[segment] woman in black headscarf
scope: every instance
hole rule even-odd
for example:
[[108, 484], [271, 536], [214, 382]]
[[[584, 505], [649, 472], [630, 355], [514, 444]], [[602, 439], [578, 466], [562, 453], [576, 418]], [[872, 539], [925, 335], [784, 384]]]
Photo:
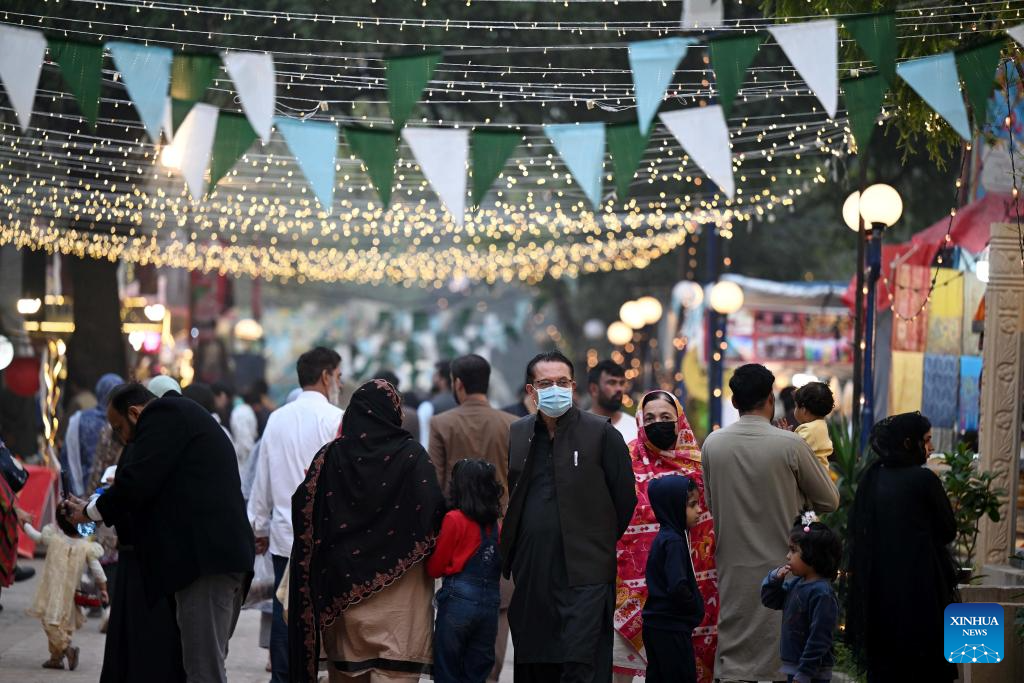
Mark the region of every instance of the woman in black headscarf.
[[395, 678], [417, 679], [429, 669], [431, 658], [433, 581], [426, 574], [423, 560], [430, 556], [446, 507], [427, 452], [401, 426], [401, 399], [394, 387], [384, 380], [375, 380], [358, 387], [343, 417], [340, 437], [316, 454], [305, 480], [292, 498], [294, 541], [290, 565], [289, 616], [290, 680], [316, 682], [321, 641], [328, 660], [327, 669], [331, 681], [367, 681], [376, 673]]
[[857, 661], [867, 670], [869, 683], [915, 680], [934, 682], [954, 680], [958, 669], [942, 658], [944, 607], [958, 601], [955, 566], [948, 546], [955, 538], [956, 528], [953, 512], [939, 477], [923, 466], [931, 452], [931, 423], [918, 412], [887, 417], [874, 425], [869, 442], [876, 458], [860, 479], [849, 521], [851, 533], [847, 604], [846, 639]]

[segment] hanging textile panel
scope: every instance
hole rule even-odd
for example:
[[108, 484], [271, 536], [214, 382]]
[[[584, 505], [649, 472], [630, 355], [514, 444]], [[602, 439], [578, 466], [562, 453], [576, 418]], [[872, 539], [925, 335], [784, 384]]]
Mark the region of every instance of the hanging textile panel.
[[962, 352], [967, 355], [972, 355], [980, 352], [980, 332], [974, 331], [973, 326], [975, 316], [983, 298], [987, 285], [979, 280], [973, 272], [965, 272], [963, 278], [963, 296], [964, 300], [961, 320], [962, 318]]
[[936, 280], [928, 310], [928, 331], [926, 351], [930, 354], [945, 354], [957, 356], [961, 353], [964, 300], [964, 283], [963, 272], [946, 268], [938, 268], [931, 271]]
[[958, 426], [961, 431], [974, 431], [978, 430], [980, 408], [980, 385], [982, 369], [982, 358], [978, 356], [965, 356], [960, 357], [959, 409], [958, 414]]
[[892, 347], [894, 351], [924, 352], [926, 346], [928, 326], [928, 307], [923, 305], [927, 299], [930, 283], [931, 271], [928, 267], [903, 264], [897, 268], [895, 276], [896, 284], [893, 305], [894, 316], [893, 325]]
[[957, 425], [958, 415], [959, 365], [959, 355], [950, 355], [926, 354], [924, 358], [923, 371], [923, 391], [921, 411], [932, 423], [934, 427], [952, 429]]
[[924, 359], [924, 354], [919, 352], [895, 351], [892, 354], [892, 363], [889, 386], [889, 408], [888, 413], [891, 415], [922, 410], [922, 404]]

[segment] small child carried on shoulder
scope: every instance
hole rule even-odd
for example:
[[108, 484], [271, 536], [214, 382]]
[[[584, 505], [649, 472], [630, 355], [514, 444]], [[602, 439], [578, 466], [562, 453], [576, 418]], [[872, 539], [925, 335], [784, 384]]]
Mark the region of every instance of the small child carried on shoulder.
[[831, 472], [829, 461], [834, 449], [825, 419], [834, 410], [835, 404], [834, 395], [827, 384], [820, 382], [810, 382], [796, 390], [794, 397], [795, 404], [794, 415], [798, 423], [794, 430], [810, 447], [821, 464], [835, 481], [837, 477]]
[[98, 587], [103, 605], [109, 602], [105, 574], [99, 561], [105, 552], [100, 545], [80, 535], [77, 528], [58, 510], [56, 524], [48, 524], [40, 531], [26, 521], [23, 529], [34, 542], [45, 546], [47, 550], [42, 574], [33, 603], [27, 614], [40, 618], [48, 641], [50, 657], [42, 666], [48, 669], [64, 669], [66, 658], [68, 670], [76, 670], [79, 658], [79, 648], [71, 645], [73, 632], [83, 625], [85, 617], [76, 603], [76, 592], [79, 587], [84, 570], [88, 568]]
[[765, 607], [783, 611], [780, 653], [783, 671], [793, 683], [825, 683], [831, 680], [834, 662], [833, 639], [838, 620], [839, 607], [831, 582], [836, 578], [841, 560], [841, 543], [829, 527], [818, 521], [813, 511], [807, 511], [797, 518], [790, 534], [787, 563], [769, 572], [761, 586], [761, 601]]
[[486, 461], [465, 459], [455, 464], [452, 472], [449, 495], [452, 509], [444, 517], [434, 552], [427, 562], [427, 573], [434, 578], [443, 577], [443, 584], [436, 597], [437, 610], [434, 633], [433, 677], [436, 683], [485, 683], [494, 666], [500, 603], [499, 517], [501, 510], [502, 485], [497, 480], [495, 467]]

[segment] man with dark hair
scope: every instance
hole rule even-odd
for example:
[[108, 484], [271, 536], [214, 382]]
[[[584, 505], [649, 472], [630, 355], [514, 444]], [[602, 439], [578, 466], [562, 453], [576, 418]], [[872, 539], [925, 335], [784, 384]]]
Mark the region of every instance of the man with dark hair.
[[62, 510], [74, 524], [90, 520], [116, 526], [130, 521], [137, 532], [135, 546], [141, 565], [146, 598], [151, 606], [173, 595], [181, 638], [182, 663], [189, 681], [227, 681], [224, 663], [228, 647], [253, 570], [254, 543], [245, 512], [233, 447], [222, 429], [199, 403], [175, 395], [158, 399], [139, 383], [118, 386], [112, 393], [106, 415], [115, 433], [127, 444], [112, 487], [91, 502], [72, 498], [62, 504]]
[[539, 681], [611, 681], [616, 568], [616, 544], [630, 522], [636, 503], [635, 482], [627, 447], [609, 420], [574, 407], [573, 364], [563, 354], [553, 351], [537, 355], [527, 366], [528, 393], [539, 409], [538, 414], [515, 421], [510, 428], [509, 465], [510, 500], [501, 538], [503, 573], [516, 583], [509, 611], [515, 656], [516, 683]]
[[839, 501], [837, 489], [806, 443], [794, 433], [774, 427], [770, 421], [775, 414], [774, 375], [762, 365], [750, 364], [737, 368], [729, 382], [733, 404], [741, 416], [737, 422], [706, 437], [702, 452], [706, 499], [714, 520], [720, 600], [719, 636], [714, 677], [723, 681], [776, 680], [781, 663], [779, 657], [780, 613], [761, 606], [757, 577], [766, 575], [786, 553], [793, 516], [808, 502], [817, 512], [835, 511]]
[[619, 431], [627, 445], [638, 438], [638, 430], [635, 417], [622, 411], [623, 399], [627, 384], [624, 367], [608, 358], [597, 363], [588, 373], [588, 390], [592, 401], [591, 412], [602, 417], [609, 419], [614, 427]]
[[420, 405], [417, 410], [420, 422], [421, 442], [424, 447], [429, 449], [430, 422], [431, 418], [453, 408], [457, 405], [452, 393], [451, 376], [451, 360], [440, 360], [435, 363], [435, 371], [432, 382], [431, 397]]
[[[399, 392], [403, 399], [402, 412], [402, 428], [409, 432], [416, 441], [420, 441], [420, 428], [418, 415], [416, 411], [406, 403], [406, 396]], [[399, 390], [400, 380], [394, 372], [386, 369], [381, 369], [374, 377], [374, 379], [381, 379], [390, 383], [397, 391]]]
[[[270, 552], [275, 572], [275, 594], [291, 554], [293, 538], [292, 515], [292, 496], [303, 481], [310, 463], [321, 447], [336, 438], [343, 412], [337, 407], [341, 391], [340, 355], [332, 349], [317, 347], [300, 356], [296, 364], [297, 376], [302, 392], [296, 399], [273, 412], [264, 431], [260, 447], [260, 457], [248, 506], [248, 517], [256, 535], [257, 553]], [[273, 683], [285, 683], [289, 678], [288, 649], [288, 631], [283, 615], [283, 605], [274, 597], [270, 647]]]
[[[458, 407], [435, 416], [430, 420], [429, 454], [436, 471], [441, 490], [447, 495], [453, 468], [462, 459], [483, 459], [494, 465], [497, 478], [502, 487], [502, 513], [508, 498], [508, 459], [509, 427], [515, 420], [514, 416], [491, 407], [487, 397], [491, 367], [487, 360], [478, 355], [472, 354], [457, 358], [450, 364], [453, 395]], [[508, 606], [511, 595], [511, 585], [502, 581], [502, 598], [498, 631], [495, 647], [495, 665], [488, 680], [497, 681], [501, 672], [508, 639]]]
[[234, 400], [234, 390], [228, 383], [218, 381], [209, 385], [214, 397], [215, 407], [214, 411], [217, 415], [219, 420], [222, 425], [227, 426], [229, 423]]
[[231, 410], [229, 425], [235, 446], [240, 471], [243, 471], [257, 441], [261, 438], [272, 410], [273, 406], [268, 396], [269, 388], [264, 380], [258, 379], [242, 395], [242, 401]]
[[775, 425], [784, 429], [793, 430], [798, 423], [795, 414], [796, 405], [795, 396], [797, 389], [793, 386], [787, 386], [780, 391], [779, 396], [782, 403], [783, 416]]

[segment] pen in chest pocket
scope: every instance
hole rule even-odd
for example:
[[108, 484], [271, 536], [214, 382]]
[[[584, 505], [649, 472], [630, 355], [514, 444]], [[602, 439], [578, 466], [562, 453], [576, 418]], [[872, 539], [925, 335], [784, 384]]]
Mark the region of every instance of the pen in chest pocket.
[[578, 455], [579, 457], [578, 451], [574, 451], [574, 467], [578, 466]]

